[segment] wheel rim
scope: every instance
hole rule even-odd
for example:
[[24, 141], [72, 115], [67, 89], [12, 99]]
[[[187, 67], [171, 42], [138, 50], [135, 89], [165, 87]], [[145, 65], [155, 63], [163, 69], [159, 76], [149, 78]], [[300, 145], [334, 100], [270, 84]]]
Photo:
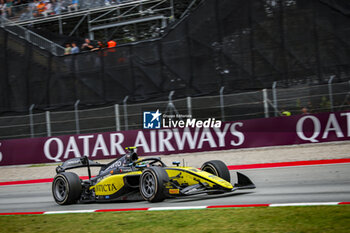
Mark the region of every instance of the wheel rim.
[[156, 186], [155, 182], [155, 178], [154, 177], [151, 173], [147, 172], [142, 178], [142, 185], [141, 190], [143, 195], [147, 198], [149, 198], [153, 196], [155, 191]]
[[57, 200], [60, 201], [64, 200], [67, 195], [67, 190], [66, 183], [62, 178], [58, 178], [55, 183], [54, 189], [54, 193]]
[[215, 175], [218, 176], [216, 169], [208, 165], [206, 166], [202, 169], [204, 171]]

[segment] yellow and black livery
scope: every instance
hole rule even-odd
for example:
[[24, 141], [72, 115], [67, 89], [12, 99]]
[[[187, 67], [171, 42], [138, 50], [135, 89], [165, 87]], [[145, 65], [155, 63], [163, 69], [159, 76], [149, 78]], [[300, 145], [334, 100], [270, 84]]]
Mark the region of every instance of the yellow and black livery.
[[[171, 197], [185, 196], [201, 194], [218, 194], [230, 192], [239, 189], [251, 189], [256, 187], [250, 179], [237, 171], [237, 184], [231, 184], [231, 179], [229, 171], [226, 165], [220, 160], [212, 160], [204, 163], [200, 169], [189, 167], [180, 166], [180, 162], [173, 162], [173, 166], [167, 166], [162, 162], [160, 158], [155, 157], [140, 159], [135, 151], [136, 147], [128, 147], [125, 155], [107, 164], [101, 164], [91, 160], [86, 157], [78, 158], [74, 158], [66, 161], [55, 169], [57, 173], [52, 184], [52, 191], [55, 201], [60, 205], [76, 203], [101, 202], [105, 201], [128, 200], [146, 200], [150, 202], [158, 202]], [[81, 180], [77, 174], [65, 171], [81, 167], [87, 167], [89, 178], [88, 180]], [[96, 166], [101, 167], [99, 174], [92, 178], [90, 168]]]

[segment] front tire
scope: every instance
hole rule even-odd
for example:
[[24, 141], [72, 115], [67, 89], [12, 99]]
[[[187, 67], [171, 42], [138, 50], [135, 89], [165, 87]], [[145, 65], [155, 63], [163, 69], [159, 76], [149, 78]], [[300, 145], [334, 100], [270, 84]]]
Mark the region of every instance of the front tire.
[[206, 162], [202, 165], [201, 170], [205, 171], [221, 178], [229, 182], [231, 181], [229, 171], [225, 163], [220, 160], [212, 160], [207, 162]]
[[56, 202], [57, 203], [61, 205], [66, 205], [76, 203], [80, 198], [80, 197], [82, 190], [81, 181], [77, 174], [69, 172], [64, 172], [56, 175], [52, 183], [52, 193], [54, 198]]
[[165, 183], [169, 182], [169, 178], [167, 173], [163, 168], [159, 167], [151, 167], [144, 170], [140, 178], [140, 192], [143, 198], [148, 201], [151, 202], [159, 202], [163, 201], [166, 197], [164, 190], [165, 190], [164, 185]]

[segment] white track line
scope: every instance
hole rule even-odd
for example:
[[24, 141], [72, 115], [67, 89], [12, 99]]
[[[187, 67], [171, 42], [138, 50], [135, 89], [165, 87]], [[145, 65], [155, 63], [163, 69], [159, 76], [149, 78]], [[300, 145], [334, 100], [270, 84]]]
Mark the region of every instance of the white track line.
[[208, 207], [206, 206], [188, 206], [186, 207], [152, 207], [148, 209], [148, 211], [152, 211], [169, 210], [181, 210], [198, 209], [205, 209]]
[[97, 211], [95, 210], [70, 210], [68, 211], [48, 211], [43, 213], [46, 214], [58, 214], [73, 213], [89, 213]]
[[338, 202], [316, 202], [312, 203], [288, 203], [274, 204], [270, 204], [269, 207], [277, 207], [294, 206], [314, 206], [331, 205], [337, 205], [340, 203]]
[[[91, 210], [79, 210], [57, 211], [35, 212], [22, 212], [4, 213], [0, 213], [0, 215], [19, 215], [42, 214], [55, 214], [78, 213], [82, 213], [105, 212], [109, 212], [132, 211], [156, 211], [179, 210], [203, 209], [216, 208], [214, 209], [223, 208], [239, 208], [254, 207], [254, 204], [250, 204], [246, 206], [238, 206], [240, 205], [230, 207], [226, 205], [222, 206], [223, 205], [201, 206], [193, 206], [171, 207], [156, 207], [144, 208], [143, 210], [135, 209], [127, 209], [129, 208], [121, 209], [110, 209], [112, 210], [107, 209], [95, 210], [97, 209]], [[323, 206], [346, 205], [350, 205], [350, 202], [311, 202], [309, 203], [289, 203], [269, 204], [256, 204], [256, 207], [283, 207], [302, 206]], [[262, 206], [261, 205], [266, 205]]]

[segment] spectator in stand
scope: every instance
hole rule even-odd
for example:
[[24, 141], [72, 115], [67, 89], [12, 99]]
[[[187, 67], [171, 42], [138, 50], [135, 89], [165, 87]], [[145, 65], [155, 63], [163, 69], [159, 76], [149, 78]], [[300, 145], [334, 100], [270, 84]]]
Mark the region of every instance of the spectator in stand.
[[36, 13], [35, 11], [34, 16], [38, 17], [42, 16], [44, 11], [45, 11], [46, 7], [46, 5], [44, 1], [40, 1], [36, 6]]
[[108, 48], [112, 48], [116, 47], [117, 43], [113, 40], [111, 40], [107, 42], [108, 46]]
[[60, 0], [53, 0], [52, 3], [54, 7], [53, 6], [55, 14], [61, 14], [61, 12], [64, 8], [62, 4], [62, 1]]
[[71, 54], [75, 54], [80, 52], [80, 51], [75, 42], [73, 42], [72, 45]]
[[281, 115], [284, 116], [291, 116], [292, 115], [291, 112], [283, 109], [281, 112]]
[[72, 4], [68, 6], [68, 11], [71, 12], [72, 8], [74, 8], [76, 12], [78, 10], [78, 6], [79, 2], [78, 0], [72, 0], [71, 3]]
[[304, 107], [301, 109], [303, 115], [304, 114], [309, 114], [309, 112], [308, 108]]
[[0, 13], [1, 17], [5, 17], [5, 5], [4, 0], [0, 0]]
[[7, 12], [7, 17], [12, 17], [12, 10], [13, 0], [6, 0], [5, 7], [5, 9], [4, 7], [6, 14]]
[[116, 51], [114, 48], [115, 48], [117, 44], [114, 40], [110, 40], [107, 42], [108, 52], [112, 52], [112, 53]]
[[72, 48], [70, 44], [68, 43], [67, 43], [64, 51], [64, 55], [68, 55], [72, 53]]
[[[99, 50], [98, 53], [99, 56], [105, 56], [107, 55], [107, 51], [105, 50], [104, 50], [107, 46], [105, 45], [107, 44], [100, 41], [97, 42], [97, 47], [91, 51], [98, 50]], [[100, 61], [99, 59], [98, 62]]]
[[106, 48], [105, 44], [100, 41], [97, 42], [97, 47], [94, 48], [90, 51], [93, 51], [101, 49]]
[[27, 18], [25, 19], [32, 18], [33, 18], [35, 14], [37, 4], [38, 4], [36, 0], [34, 0], [34, 1], [28, 4], [28, 9], [29, 15], [23, 15], [23, 17]]
[[53, 7], [51, 1], [46, 1], [45, 4], [46, 4], [45, 9], [42, 13], [46, 18], [48, 15], [53, 13]]
[[28, 3], [26, 7], [26, 11], [22, 12], [19, 18], [21, 20], [25, 20], [33, 18], [33, 14], [34, 12], [35, 6], [34, 2], [29, 2], [31, 3]]
[[91, 42], [87, 37], [85, 40], [85, 43], [81, 46], [81, 50], [84, 51], [90, 51], [94, 49], [94, 47], [91, 43]]

